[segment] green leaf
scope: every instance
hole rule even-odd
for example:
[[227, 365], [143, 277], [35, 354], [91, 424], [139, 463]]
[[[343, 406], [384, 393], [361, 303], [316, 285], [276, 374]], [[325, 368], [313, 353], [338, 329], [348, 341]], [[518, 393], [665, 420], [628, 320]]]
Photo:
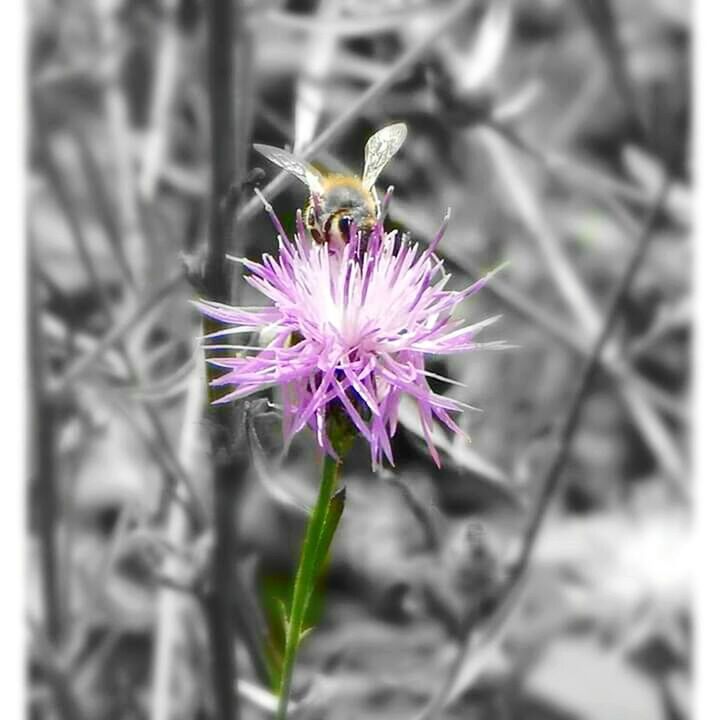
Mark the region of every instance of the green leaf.
[[304, 641], [306, 637], [310, 635], [314, 629], [313, 627], [308, 627], [303, 630], [300, 634], [299, 638], [299, 642], [300, 642]]
[[282, 626], [284, 634], [283, 640], [283, 644], [287, 643], [287, 635], [289, 623], [289, 615], [286, 604], [283, 600], [279, 598], [274, 598], [280, 610], [280, 615], [282, 622]]
[[317, 556], [317, 564], [316, 580], [325, 569], [329, 559], [329, 553], [330, 547], [345, 507], [346, 493], [345, 486], [335, 493], [330, 502], [325, 520], [321, 532], [318, 545]]

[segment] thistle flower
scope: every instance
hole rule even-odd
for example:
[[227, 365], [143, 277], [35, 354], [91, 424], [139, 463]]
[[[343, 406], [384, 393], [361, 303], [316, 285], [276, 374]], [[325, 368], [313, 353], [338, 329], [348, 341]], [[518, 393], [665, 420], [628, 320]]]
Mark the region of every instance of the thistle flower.
[[310, 241], [298, 212], [295, 237], [290, 241], [269, 204], [265, 204], [278, 233], [278, 257], [264, 254], [260, 263], [236, 258], [249, 272], [247, 282], [271, 300], [267, 307], [234, 307], [206, 300], [195, 303], [202, 313], [229, 326], [205, 336], [206, 340], [270, 329], [275, 335], [267, 345], [206, 344], [206, 350], [245, 351], [244, 355], [207, 358], [209, 363], [226, 371], [210, 384], [231, 389], [215, 403], [231, 402], [277, 385], [283, 402], [283, 430], [286, 443], [305, 426], [311, 427], [323, 451], [337, 457], [327, 431], [331, 414], [341, 412], [369, 443], [373, 467], [379, 467], [383, 455], [393, 465], [390, 439], [396, 432], [400, 399], [403, 394], [415, 400], [429, 451], [439, 467], [440, 459], [431, 437], [434, 417], [455, 433], [462, 432], [449, 413], [463, 410], [465, 403], [433, 392], [428, 383], [428, 376], [448, 381], [424, 369], [426, 356], [462, 353], [480, 348], [473, 336], [496, 320], [495, 316], [467, 326], [451, 316], [457, 305], [486, 285], [489, 274], [460, 292], [444, 289], [449, 278], [435, 252], [447, 226], [449, 213], [431, 244], [424, 250], [405, 236], [384, 232], [381, 218], [367, 235], [351, 227], [348, 243], [341, 247]]

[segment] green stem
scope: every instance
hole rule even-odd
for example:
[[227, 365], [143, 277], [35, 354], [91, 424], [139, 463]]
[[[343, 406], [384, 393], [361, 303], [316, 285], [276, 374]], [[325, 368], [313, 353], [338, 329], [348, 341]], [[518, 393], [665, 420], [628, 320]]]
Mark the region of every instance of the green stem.
[[312, 511], [307, 527], [299, 564], [293, 588], [292, 601], [289, 617], [286, 621], [286, 631], [285, 648], [281, 672], [278, 715], [276, 720], [286, 720], [287, 714], [293, 669], [299, 645], [302, 638], [304, 620], [315, 585], [318, 573], [325, 561], [331, 539], [330, 535], [337, 524], [337, 519], [331, 511], [333, 496], [339, 474], [340, 463], [327, 455], [323, 463], [322, 479], [316, 503]]

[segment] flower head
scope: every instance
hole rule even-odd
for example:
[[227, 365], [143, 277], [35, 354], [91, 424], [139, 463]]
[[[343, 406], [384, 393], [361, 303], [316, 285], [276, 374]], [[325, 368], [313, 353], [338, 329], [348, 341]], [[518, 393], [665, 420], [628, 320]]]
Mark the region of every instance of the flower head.
[[270, 206], [266, 205], [278, 232], [279, 249], [277, 258], [265, 253], [260, 263], [244, 259], [239, 260], [249, 272], [246, 281], [270, 300], [266, 307], [234, 307], [204, 300], [195, 303], [205, 315], [227, 324], [227, 328], [206, 336], [206, 340], [271, 329], [275, 337], [266, 345], [207, 344], [206, 350], [242, 350], [244, 355], [208, 358], [208, 362], [226, 372], [212, 381], [213, 386], [227, 386], [231, 390], [215, 402], [229, 402], [277, 385], [282, 396], [285, 442], [307, 425], [315, 432], [319, 444], [328, 454], [336, 454], [328, 437], [328, 418], [340, 410], [369, 443], [373, 466], [377, 468], [383, 455], [393, 464], [390, 439], [396, 431], [400, 398], [404, 394], [415, 400], [429, 450], [439, 466], [439, 457], [430, 437], [434, 417], [454, 432], [461, 432], [449, 413], [462, 410], [463, 403], [433, 392], [427, 381], [426, 356], [466, 352], [480, 347], [473, 337], [497, 318], [489, 318], [469, 326], [452, 317], [453, 310], [466, 298], [478, 291], [488, 281], [488, 275], [461, 291], [445, 290], [448, 276], [434, 252], [443, 235], [448, 217], [430, 246], [424, 249], [404, 236], [385, 232], [380, 220], [366, 236], [351, 228], [349, 242], [341, 247], [309, 242], [299, 215], [295, 237], [290, 241]]

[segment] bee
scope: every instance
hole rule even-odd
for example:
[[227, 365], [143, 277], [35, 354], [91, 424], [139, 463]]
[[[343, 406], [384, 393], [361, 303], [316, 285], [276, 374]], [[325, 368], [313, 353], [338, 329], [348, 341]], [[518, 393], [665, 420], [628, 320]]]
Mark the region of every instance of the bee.
[[323, 174], [307, 162], [280, 148], [255, 143], [254, 148], [269, 160], [302, 181], [309, 189], [309, 197], [303, 215], [305, 226], [317, 243], [347, 243], [352, 225], [362, 232], [370, 230], [379, 217], [380, 203], [374, 185], [382, 170], [401, 147], [407, 135], [407, 127], [403, 122], [384, 127], [369, 138], [364, 148], [364, 165], [362, 179], [352, 175], [336, 174]]

